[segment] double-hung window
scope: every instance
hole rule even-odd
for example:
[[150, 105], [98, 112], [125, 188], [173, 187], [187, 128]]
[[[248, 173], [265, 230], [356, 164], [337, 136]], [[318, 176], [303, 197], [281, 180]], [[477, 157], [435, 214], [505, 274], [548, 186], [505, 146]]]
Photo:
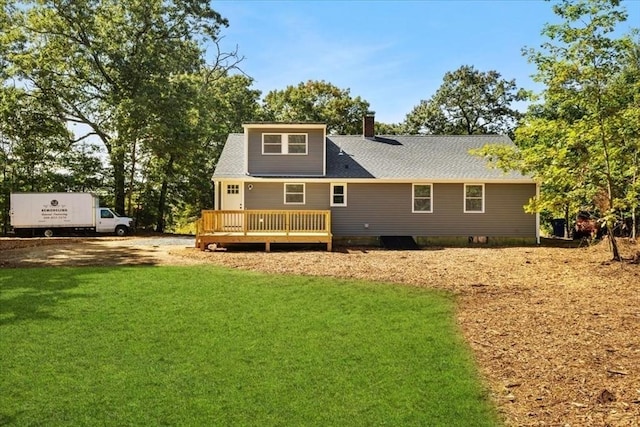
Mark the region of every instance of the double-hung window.
[[433, 213], [433, 199], [432, 184], [413, 184], [413, 202], [412, 213]]
[[331, 195], [330, 206], [347, 206], [347, 185], [345, 184], [331, 183]]
[[279, 134], [270, 134], [266, 133], [262, 135], [262, 154], [269, 155], [287, 154], [296, 155], [306, 155], [308, 151], [308, 141], [307, 134], [301, 133]]
[[484, 193], [485, 194], [484, 184], [464, 184], [464, 213], [484, 213], [485, 203]]
[[281, 154], [282, 150], [282, 135], [276, 134], [263, 134], [263, 154]]
[[284, 183], [284, 204], [305, 204], [305, 183]]
[[307, 134], [287, 134], [287, 154], [307, 154]]

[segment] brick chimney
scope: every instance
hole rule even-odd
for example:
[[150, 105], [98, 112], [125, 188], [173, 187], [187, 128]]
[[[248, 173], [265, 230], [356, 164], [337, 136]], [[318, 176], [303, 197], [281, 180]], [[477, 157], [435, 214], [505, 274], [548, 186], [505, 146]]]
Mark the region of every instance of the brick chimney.
[[375, 138], [375, 112], [371, 111], [367, 111], [363, 118], [363, 138]]

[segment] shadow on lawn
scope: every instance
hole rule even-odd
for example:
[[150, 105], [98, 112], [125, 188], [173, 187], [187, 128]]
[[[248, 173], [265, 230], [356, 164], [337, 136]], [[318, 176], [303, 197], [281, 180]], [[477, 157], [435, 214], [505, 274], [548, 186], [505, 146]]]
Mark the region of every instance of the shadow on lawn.
[[150, 266], [159, 263], [153, 247], [137, 247], [121, 245], [106, 245], [99, 242], [87, 242], [80, 244], [76, 242], [64, 244], [60, 243], [43, 246], [24, 247], [16, 249], [4, 250], [0, 252], [0, 265], [3, 269], [0, 273], [0, 326], [27, 320], [57, 320], [56, 316], [52, 314], [54, 306], [68, 299], [89, 298], [92, 295], [69, 292], [79, 285], [78, 270], [59, 268], [50, 268], [38, 270], [27, 270], [27, 268], [56, 267], [121, 266]]
[[[13, 269], [15, 270], [5, 270], [0, 276], [0, 326], [12, 324], [27, 320], [59, 320], [60, 318], [52, 313], [53, 307], [67, 300], [82, 298], [92, 298], [91, 294], [73, 293], [68, 291], [78, 287], [79, 282], [75, 271], [66, 269], [50, 269], [37, 271], [31, 270]], [[37, 283], [32, 277], [37, 274]]]
[[0, 255], [0, 267], [4, 268], [0, 275], [0, 326], [27, 320], [57, 320], [56, 316], [52, 314], [52, 308], [65, 300], [81, 298], [91, 298], [92, 295], [69, 292], [79, 286], [78, 270], [61, 268], [51, 268], [35, 270], [29, 268], [53, 267], [124, 266], [149, 266], [158, 264], [153, 247], [142, 248], [122, 245], [106, 245], [90, 242], [85, 244], [70, 244], [50, 245], [34, 249], [33, 247], [2, 251]]
[[6, 251], [0, 254], [0, 267], [11, 268], [46, 267], [59, 266], [129, 266], [154, 265], [158, 264], [154, 246], [139, 247], [120, 245], [105, 245], [98, 242], [87, 242], [82, 244], [67, 244], [46, 246], [37, 248], [24, 248]]
[[11, 425], [13, 425], [15, 423], [16, 419], [14, 416], [7, 415], [3, 413], [0, 412], [0, 426]]

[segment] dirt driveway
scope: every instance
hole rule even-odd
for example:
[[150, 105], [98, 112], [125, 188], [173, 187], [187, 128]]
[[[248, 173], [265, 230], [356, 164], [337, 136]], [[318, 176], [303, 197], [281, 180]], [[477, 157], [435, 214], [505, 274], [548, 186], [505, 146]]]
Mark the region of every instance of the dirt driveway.
[[105, 265], [109, 266], [122, 265], [147, 265], [180, 264], [184, 262], [169, 253], [173, 250], [178, 249], [193, 248], [195, 244], [194, 238], [190, 236], [155, 236], [151, 237], [126, 237], [122, 238], [108, 237], [84, 238], [43, 238], [21, 239], [0, 238], [0, 267], [13, 267], [17, 268], [51, 266], [76, 266]]
[[[15, 241], [0, 238], [0, 267], [56, 266], [61, 265], [110, 265], [209, 264], [275, 273], [319, 275], [398, 283], [406, 285], [446, 289], [454, 293], [458, 302], [458, 323], [471, 348], [492, 395], [508, 424], [516, 426], [640, 426], [640, 265], [611, 262], [606, 243], [577, 249], [540, 247], [510, 248], [456, 248], [413, 251], [386, 251], [368, 248], [340, 248], [330, 253], [322, 251], [262, 252], [251, 251], [201, 252], [193, 248], [193, 238], [177, 237], [143, 237], [136, 238], [58, 239], [22, 239]], [[622, 247], [627, 255], [636, 253], [640, 246], [626, 242]]]

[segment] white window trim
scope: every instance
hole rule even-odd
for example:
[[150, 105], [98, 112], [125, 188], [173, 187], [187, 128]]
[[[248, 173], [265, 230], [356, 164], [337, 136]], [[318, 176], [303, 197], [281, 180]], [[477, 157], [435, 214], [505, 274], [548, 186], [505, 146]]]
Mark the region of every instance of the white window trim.
[[[267, 156], [272, 155], [308, 155], [308, 148], [309, 138], [308, 133], [263, 133], [261, 137], [262, 139], [262, 154]], [[305, 136], [305, 153], [288, 153], [289, 145], [288, 136], [303, 135]], [[281, 151], [278, 153], [269, 153], [265, 152], [265, 137], [270, 135], [277, 135], [281, 136]]]
[[[306, 188], [305, 183], [296, 183], [292, 182], [290, 183], [284, 183], [283, 189], [284, 191], [284, 204], [287, 205], [304, 205], [306, 201]], [[302, 192], [303, 198], [302, 202], [287, 202], [287, 186], [290, 185], [302, 185]], [[290, 193], [293, 194], [299, 194], [297, 193]]]
[[[347, 205], [347, 184], [345, 183], [331, 183], [330, 200], [330, 206], [333, 207], [346, 207]], [[344, 195], [343, 193], [344, 201], [342, 204], [334, 203], [334, 188], [337, 186], [342, 186], [344, 190]]]
[[[464, 184], [463, 193], [463, 209], [464, 213], [472, 213], [470, 214], [479, 213], [484, 213], [485, 211], [485, 198], [486, 200], [485, 184], [481, 183], [483, 184]], [[481, 210], [467, 210], [466, 205], [467, 198], [466, 194], [466, 190], [468, 186], [480, 186], [482, 189], [482, 195], [481, 199], [482, 205]], [[472, 198], [475, 199], [477, 198]]]
[[[433, 213], [434, 195], [433, 183], [412, 183], [412, 192], [411, 205], [412, 213]], [[430, 186], [430, 210], [426, 211], [427, 210], [415, 210], [415, 186]]]
[[[283, 152], [284, 139], [283, 135], [278, 133], [264, 133], [261, 135], [262, 143], [262, 155], [279, 155]], [[274, 135], [280, 136], [280, 152], [278, 153], [271, 153], [265, 152], [265, 136], [271, 136]], [[269, 144], [272, 145], [276, 145], [274, 144]]]

